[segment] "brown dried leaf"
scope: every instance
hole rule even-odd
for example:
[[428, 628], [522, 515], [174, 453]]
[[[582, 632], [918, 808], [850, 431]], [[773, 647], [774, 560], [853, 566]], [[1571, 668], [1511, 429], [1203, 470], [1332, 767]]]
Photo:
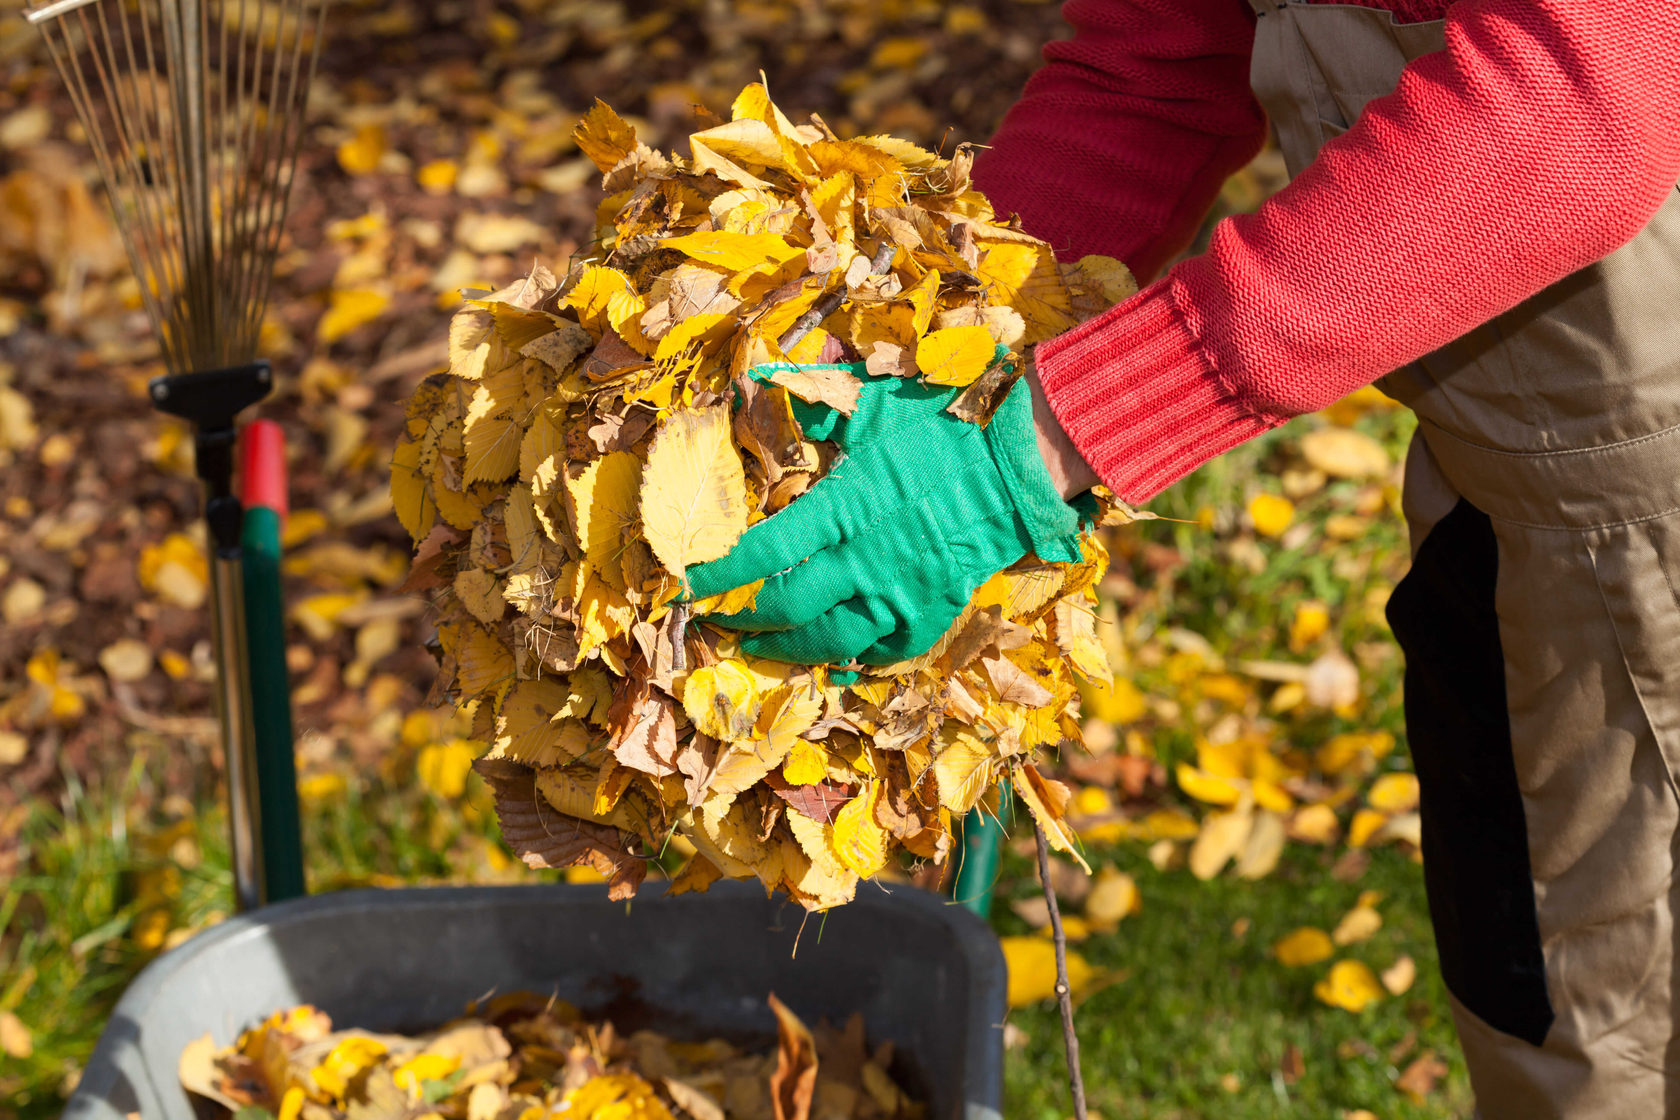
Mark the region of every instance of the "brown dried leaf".
[[1431, 1050], [1426, 1050], [1410, 1063], [1394, 1082], [1395, 1088], [1411, 1099], [1414, 1103], [1421, 1104], [1425, 1098], [1434, 1091], [1437, 1082], [1448, 1073], [1449, 1067]]
[[1049, 704], [1054, 698], [1054, 694], [1042, 684], [1013, 661], [1001, 655], [994, 657], [981, 657], [981, 664], [989, 680], [998, 693], [1001, 701], [1030, 708], [1038, 708]]
[[768, 1002], [777, 1019], [778, 1047], [776, 1070], [771, 1075], [770, 1084], [775, 1120], [809, 1120], [817, 1083], [818, 1065], [814, 1039], [805, 1024], [772, 993]]
[[632, 897], [646, 875], [647, 861], [639, 854], [640, 840], [613, 827], [566, 816], [553, 809], [537, 792], [535, 770], [506, 760], [481, 759], [473, 765], [492, 790], [498, 820], [504, 840], [528, 867], [558, 869], [580, 864], [589, 866], [610, 880], [609, 897], [618, 901]]
[[966, 421], [985, 427], [1023, 375], [1024, 369], [1022, 363], [1004, 361], [992, 365], [976, 380], [967, 386], [947, 407], [946, 411]]
[[862, 383], [846, 369], [817, 366], [807, 366], [802, 368], [784, 368], [776, 370], [772, 377], [773, 384], [782, 386], [795, 396], [809, 403], [824, 403], [849, 417], [856, 410]]
[[608, 718], [613, 735], [607, 747], [623, 765], [655, 777], [661, 777], [678, 773], [676, 760], [678, 752], [674, 714], [674, 703], [670, 698], [651, 691], [647, 684], [639, 691], [626, 679], [623, 700], [615, 705]]
[[821, 824], [831, 824], [839, 810], [855, 796], [857, 788], [826, 780], [812, 785], [794, 786], [773, 772], [764, 779], [770, 788], [794, 810]]

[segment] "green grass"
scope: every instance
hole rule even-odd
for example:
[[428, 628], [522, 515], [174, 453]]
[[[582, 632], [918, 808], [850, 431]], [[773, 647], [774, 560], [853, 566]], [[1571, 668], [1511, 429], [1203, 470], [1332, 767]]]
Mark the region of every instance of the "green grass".
[[[1095, 966], [1123, 977], [1089, 997], [1077, 1010], [1088, 1102], [1105, 1119], [1339, 1117], [1344, 1110], [1368, 1109], [1384, 1120], [1417, 1120], [1470, 1114], [1468, 1087], [1435, 963], [1419, 866], [1394, 851], [1378, 851], [1357, 884], [1331, 879], [1324, 855], [1295, 848], [1271, 877], [1253, 884], [1225, 878], [1202, 884], [1181, 870], [1161, 873], [1135, 850], [1121, 847], [1099, 858], [1136, 876], [1144, 906], [1117, 931], [1073, 946]], [[1272, 943], [1302, 924], [1331, 928], [1364, 889], [1382, 891], [1383, 927], [1372, 939], [1338, 952], [1381, 970], [1408, 953], [1418, 963], [1418, 979], [1410, 990], [1354, 1014], [1318, 1002], [1311, 989], [1330, 963], [1290, 970], [1271, 957]], [[1008, 1054], [1006, 1092], [1010, 1120], [1057, 1120], [1070, 1114], [1059, 1017], [1053, 1004], [1018, 1010], [1011, 1018], [1028, 1040]], [[1393, 1086], [1403, 1066], [1431, 1048], [1451, 1065], [1443, 1087], [1416, 1105]], [[1007, 899], [1036, 893], [1020, 859]], [[1028, 933], [1026, 925], [1007, 911], [994, 922], [1003, 933]], [[1283, 1058], [1292, 1045], [1302, 1058], [1299, 1078], [1286, 1077]]]

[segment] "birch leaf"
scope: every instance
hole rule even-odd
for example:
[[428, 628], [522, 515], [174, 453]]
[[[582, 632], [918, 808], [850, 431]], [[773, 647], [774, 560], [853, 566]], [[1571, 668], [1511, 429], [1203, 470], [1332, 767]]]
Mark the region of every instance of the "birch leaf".
[[660, 428], [649, 452], [642, 479], [641, 506], [645, 537], [665, 569], [680, 576], [689, 565], [716, 559], [726, 554], [747, 527], [745, 479], [741, 458], [731, 438], [731, 416], [727, 404], [676, 413]]
[[953, 386], [966, 386], [981, 376], [992, 364], [996, 349], [991, 333], [983, 325], [951, 327], [933, 331], [924, 336], [915, 349], [915, 359], [924, 380], [934, 384]]

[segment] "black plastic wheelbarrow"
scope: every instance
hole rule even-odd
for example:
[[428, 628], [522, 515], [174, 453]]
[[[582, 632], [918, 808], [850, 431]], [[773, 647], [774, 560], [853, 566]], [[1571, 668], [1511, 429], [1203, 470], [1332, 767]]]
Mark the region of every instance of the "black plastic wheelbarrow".
[[803, 910], [748, 883], [718, 883], [707, 894], [662, 898], [650, 887], [631, 904], [609, 901], [600, 884], [354, 890], [294, 900], [240, 914], [152, 962], [121, 998], [65, 1113], [66, 1120], [193, 1120], [196, 1113], [176, 1074], [185, 1045], [208, 1032], [222, 1045], [278, 1008], [310, 1002], [340, 1025], [394, 1032], [437, 1027], [486, 994], [518, 990], [552, 993], [588, 1012], [606, 1013], [623, 1030], [651, 1027], [679, 1037], [773, 1044], [775, 1027], [765, 996], [772, 991], [809, 1023], [863, 1013], [870, 1042], [892, 1040], [899, 1083], [930, 1106], [930, 1120], [1000, 1120], [1006, 977], [998, 941], [982, 920], [946, 899], [908, 886], [884, 891], [866, 885], [855, 902], [806, 922]]

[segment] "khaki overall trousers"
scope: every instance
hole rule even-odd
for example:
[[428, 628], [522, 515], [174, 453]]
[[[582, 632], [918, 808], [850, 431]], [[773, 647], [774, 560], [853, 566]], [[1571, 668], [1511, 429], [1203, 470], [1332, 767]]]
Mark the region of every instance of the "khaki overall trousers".
[[[1405, 654], [1407, 730], [1422, 791], [1424, 873], [1446, 983], [1481, 1114], [1489, 1120], [1680, 1118], [1680, 987], [1675, 869], [1680, 830], [1680, 305], [1680, 200], [1674, 194], [1632, 243], [1380, 383], [1421, 419], [1406, 465], [1405, 508], [1412, 536], [1413, 568], [1391, 598], [1388, 615]], [[1395, 25], [1387, 12], [1360, 7], [1251, 0], [1258, 14], [1251, 84], [1269, 115], [1291, 174], [1297, 173], [1373, 99], [1391, 92], [1408, 60], [1444, 48], [1442, 23]]]

